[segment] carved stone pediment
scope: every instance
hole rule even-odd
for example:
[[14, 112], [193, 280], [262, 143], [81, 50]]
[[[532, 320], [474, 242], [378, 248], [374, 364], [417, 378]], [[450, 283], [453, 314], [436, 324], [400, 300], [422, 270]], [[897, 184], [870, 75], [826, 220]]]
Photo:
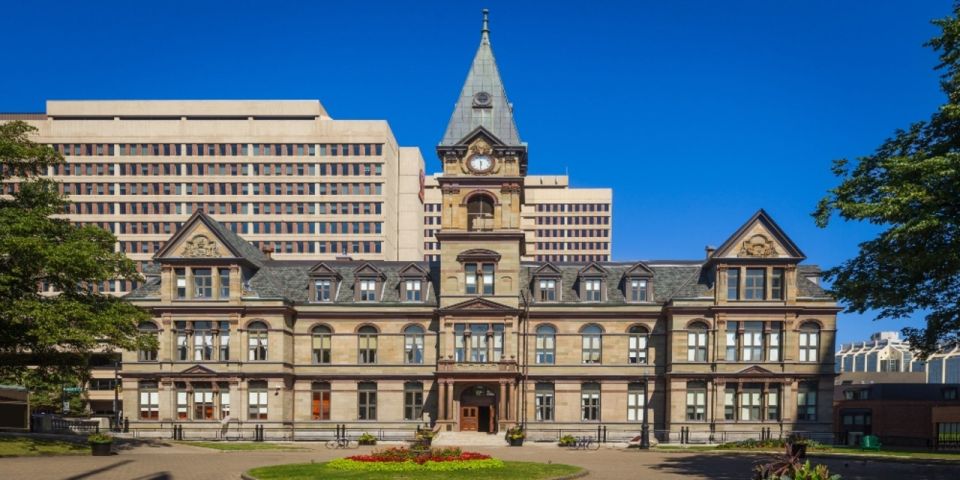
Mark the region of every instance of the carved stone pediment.
[[216, 242], [201, 234], [198, 234], [186, 242], [182, 254], [185, 257], [218, 257], [219, 253]]
[[765, 236], [760, 234], [756, 234], [743, 242], [739, 255], [742, 257], [758, 257], [760, 258], [773, 257], [778, 255], [774, 242]]

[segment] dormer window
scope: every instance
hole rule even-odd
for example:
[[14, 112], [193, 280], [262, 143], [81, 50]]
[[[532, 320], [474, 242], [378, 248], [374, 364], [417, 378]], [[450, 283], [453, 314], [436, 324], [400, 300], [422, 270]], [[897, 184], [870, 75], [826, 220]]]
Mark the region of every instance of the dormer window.
[[744, 283], [744, 300], [763, 300], [765, 297], [766, 283], [766, 269], [762, 268], [747, 268]]
[[539, 293], [538, 300], [544, 302], [553, 302], [557, 300], [557, 279], [540, 279], [538, 282]]
[[374, 279], [361, 279], [359, 282], [359, 301], [372, 302], [377, 300], [376, 290], [377, 288], [377, 281]]
[[598, 278], [583, 279], [584, 287], [583, 286], [584, 294], [584, 300], [592, 302], [598, 302], [602, 300], [602, 280]]
[[422, 293], [423, 281], [419, 279], [414, 279], [410, 280], [405, 280], [403, 284], [405, 301], [410, 302], [421, 302], [423, 298]]
[[333, 283], [333, 279], [319, 279], [314, 281], [314, 288], [315, 290], [314, 301], [319, 302], [332, 302]]
[[645, 279], [630, 279], [628, 286], [628, 299], [632, 302], [644, 302], [648, 301], [648, 291], [647, 293], [648, 281]]
[[187, 296], [187, 292], [186, 269], [184, 268], [175, 268], [176, 286], [176, 290], [175, 294], [177, 299], [185, 299]]
[[773, 268], [771, 272], [771, 300], [782, 300], [784, 297], [784, 268]]

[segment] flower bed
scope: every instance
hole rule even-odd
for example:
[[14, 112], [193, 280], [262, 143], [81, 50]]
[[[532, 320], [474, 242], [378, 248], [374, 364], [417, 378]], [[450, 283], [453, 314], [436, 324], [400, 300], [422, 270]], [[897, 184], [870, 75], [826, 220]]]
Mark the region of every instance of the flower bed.
[[341, 470], [350, 470], [388, 472], [433, 471], [443, 471], [474, 470], [503, 467], [504, 463], [487, 455], [473, 452], [464, 452], [458, 448], [438, 448], [422, 451], [414, 451], [407, 448], [398, 447], [375, 451], [368, 455], [357, 455], [332, 461], [327, 464], [330, 468]]

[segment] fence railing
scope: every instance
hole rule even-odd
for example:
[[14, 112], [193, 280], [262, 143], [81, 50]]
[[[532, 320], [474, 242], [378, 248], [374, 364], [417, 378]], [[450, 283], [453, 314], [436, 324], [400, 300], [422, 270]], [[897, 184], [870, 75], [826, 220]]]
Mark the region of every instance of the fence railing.
[[179, 440], [267, 441], [324, 441], [336, 439], [338, 435], [338, 430], [348, 438], [355, 439], [365, 433], [375, 436], [379, 441], [414, 441], [417, 426], [397, 427], [342, 425], [331, 424], [320, 426], [315, 424], [295, 425], [276, 425], [252, 422], [232, 422], [221, 425], [194, 425], [189, 423], [163, 422], [151, 427], [131, 426], [127, 434], [135, 438], [163, 438]]
[[[758, 440], [787, 439], [792, 435], [796, 435], [825, 444], [833, 444], [835, 435], [831, 432], [783, 431], [769, 427], [758, 430], [730, 431], [698, 431], [688, 427], [681, 427], [673, 430], [650, 430], [650, 437], [660, 443], [679, 444], [716, 444], [748, 440]], [[567, 428], [545, 428], [529, 425], [526, 432], [528, 441], [541, 442], [554, 442], [566, 435], [577, 437], [588, 436], [601, 443], [623, 443], [635, 441], [641, 434], [641, 426], [609, 425], [600, 424], [595, 426], [578, 426]]]

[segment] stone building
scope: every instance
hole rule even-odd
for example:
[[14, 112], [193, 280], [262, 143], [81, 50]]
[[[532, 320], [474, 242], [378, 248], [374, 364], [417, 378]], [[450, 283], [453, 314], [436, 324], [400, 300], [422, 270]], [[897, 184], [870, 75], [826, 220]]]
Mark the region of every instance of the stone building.
[[259, 423], [288, 437], [306, 438], [345, 423], [353, 431], [407, 431], [428, 422], [440, 431], [498, 432], [522, 423], [532, 439], [554, 439], [559, 432], [593, 431], [603, 426], [616, 438], [635, 437], [646, 421], [660, 439], [676, 441], [682, 428], [694, 439], [731, 439], [771, 430], [775, 435], [798, 431], [830, 435], [836, 303], [817, 285], [818, 268], [801, 264], [806, 257], [765, 211], [759, 210], [718, 247], [687, 261], [569, 262], [530, 261], [524, 223], [527, 146], [521, 140], [492, 53], [485, 19], [478, 52], [438, 152], [443, 173], [435, 177], [441, 196], [438, 261], [394, 261], [347, 258], [311, 261], [272, 257], [204, 213], [197, 210], [154, 257], [157, 267], [130, 299], [154, 314], [141, 328], [160, 337], [158, 351], [124, 353], [122, 376], [124, 405], [133, 429], [161, 431], [178, 422], [214, 435], [233, 424], [241, 431]]

